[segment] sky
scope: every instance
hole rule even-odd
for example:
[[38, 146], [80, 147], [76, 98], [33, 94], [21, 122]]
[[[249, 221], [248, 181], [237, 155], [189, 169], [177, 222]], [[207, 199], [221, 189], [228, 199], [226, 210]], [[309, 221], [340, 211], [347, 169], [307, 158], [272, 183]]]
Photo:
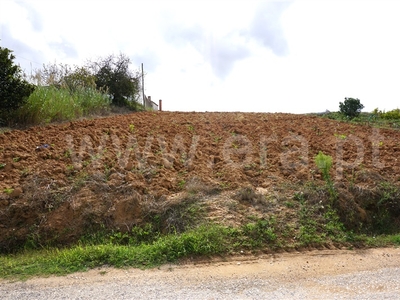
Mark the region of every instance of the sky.
[[131, 70], [139, 70], [143, 62], [145, 74], [145, 93], [158, 103], [159, 98], [163, 100], [163, 110], [174, 111], [226, 111], [303, 113], [331, 111], [339, 111], [339, 103], [346, 98], [358, 98], [365, 107], [363, 111], [371, 111], [376, 108], [387, 111], [400, 107], [400, 0], [294, 0], [290, 1], [222, 0], [183, 1], [155, 0], [56, 0], [0, 0], [0, 46], [14, 50], [15, 61], [28, 74], [42, 68], [44, 64], [57, 63], [82, 66], [88, 61], [111, 55], [123, 54], [131, 58]]

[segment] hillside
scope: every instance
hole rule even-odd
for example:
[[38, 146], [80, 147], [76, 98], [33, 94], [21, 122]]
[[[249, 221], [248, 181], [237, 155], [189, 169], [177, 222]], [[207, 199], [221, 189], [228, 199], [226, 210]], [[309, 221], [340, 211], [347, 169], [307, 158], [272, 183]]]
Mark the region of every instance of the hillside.
[[400, 226], [400, 201], [398, 195], [400, 179], [400, 131], [375, 128], [303, 115], [256, 113], [212, 113], [144, 112], [90, 120], [84, 120], [0, 133], [0, 251], [11, 251], [29, 243], [37, 245], [66, 245], [78, 240], [83, 235], [99, 229], [130, 231], [133, 227], [153, 221], [156, 215], [163, 232], [181, 232], [205, 220], [233, 226], [245, 223], [249, 216], [255, 218], [274, 218], [277, 226], [289, 226], [287, 239], [300, 238], [302, 222], [297, 213], [305, 202], [311, 208], [309, 217], [323, 215], [330, 200], [321, 175], [313, 160], [319, 151], [333, 157], [334, 164], [330, 173], [339, 196], [335, 207], [341, 220], [347, 228], [357, 231], [368, 230], [372, 232], [387, 223], [375, 224], [373, 219], [383, 211], [387, 215], [382, 219], [399, 232]]

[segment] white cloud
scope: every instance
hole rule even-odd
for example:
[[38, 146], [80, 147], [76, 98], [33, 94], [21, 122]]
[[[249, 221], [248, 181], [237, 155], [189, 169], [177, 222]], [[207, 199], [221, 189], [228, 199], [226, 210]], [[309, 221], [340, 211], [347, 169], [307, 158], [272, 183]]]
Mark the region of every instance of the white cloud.
[[164, 99], [163, 107], [168, 110], [207, 111], [221, 110], [232, 111], [274, 111], [301, 113], [313, 111], [338, 110], [338, 103], [346, 97], [358, 97], [369, 111], [377, 107], [388, 110], [398, 107], [400, 92], [397, 87], [400, 67], [400, 45], [397, 41], [400, 20], [397, 15], [400, 8], [400, 1], [328, 1], [301, 0], [293, 1], [125, 1], [100, 1], [0, 0], [0, 30], [1, 46], [12, 49], [23, 67], [29, 70], [32, 66], [37, 69], [44, 63], [53, 62], [75, 64], [83, 64], [86, 60], [122, 52], [130, 57], [136, 69], [143, 61], [146, 73], [146, 93], [153, 96], [153, 100]]

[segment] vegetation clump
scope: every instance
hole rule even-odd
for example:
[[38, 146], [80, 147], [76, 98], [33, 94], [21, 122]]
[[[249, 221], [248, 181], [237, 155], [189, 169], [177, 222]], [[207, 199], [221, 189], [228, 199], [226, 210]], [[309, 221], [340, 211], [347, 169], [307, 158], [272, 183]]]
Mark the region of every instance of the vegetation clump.
[[330, 176], [330, 170], [332, 166], [333, 161], [331, 156], [323, 154], [324, 153], [320, 151], [316, 156], [315, 158], [315, 162], [320, 171], [322, 172], [324, 180], [326, 181], [331, 199], [332, 203], [336, 200], [337, 196], [336, 192], [334, 188], [333, 183]]
[[388, 111], [387, 112], [379, 110], [378, 108], [375, 108], [372, 114], [380, 118], [387, 120], [400, 120], [400, 110], [399, 108]]
[[339, 103], [340, 111], [342, 114], [351, 119], [360, 115], [361, 111], [364, 107], [363, 103], [362, 105], [359, 99], [351, 98], [345, 98], [344, 104], [343, 102], [341, 102]]
[[20, 67], [14, 63], [15, 56], [12, 53], [11, 49], [0, 47], [0, 118], [0, 124], [10, 121], [13, 112], [24, 104], [27, 99], [34, 90], [35, 86], [31, 84], [26, 80]]
[[140, 91], [140, 77], [139, 72], [130, 71], [130, 59], [121, 53], [118, 57], [113, 55], [90, 62], [85, 66], [81, 67], [62, 64], [52, 64], [44, 65], [42, 69], [36, 71], [31, 77], [29, 82], [23, 75], [19, 66], [14, 65], [13, 61], [15, 57], [9, 49], [0, 47], [0, 81], [1, 85], [0, 96], [0, 123], [26, 124], [27, 125], [48, 123], [58, 121], [73, 120], [87, 115], [100, 114], [110, 111], [112, 106], [124, 107], [134, 111], [143, 109], [138, 102]]

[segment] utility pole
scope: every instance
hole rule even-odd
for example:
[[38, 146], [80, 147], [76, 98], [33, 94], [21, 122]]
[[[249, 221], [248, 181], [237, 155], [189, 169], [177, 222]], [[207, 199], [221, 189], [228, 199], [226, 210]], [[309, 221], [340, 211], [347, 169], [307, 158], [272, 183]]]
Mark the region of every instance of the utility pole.
[[142, 79], [142, 89], [143, 105], [145, 109], [146, 107], [145, 99], [144, 88], [144, 76], [143, 67], [143, 63], [141, 63]]

